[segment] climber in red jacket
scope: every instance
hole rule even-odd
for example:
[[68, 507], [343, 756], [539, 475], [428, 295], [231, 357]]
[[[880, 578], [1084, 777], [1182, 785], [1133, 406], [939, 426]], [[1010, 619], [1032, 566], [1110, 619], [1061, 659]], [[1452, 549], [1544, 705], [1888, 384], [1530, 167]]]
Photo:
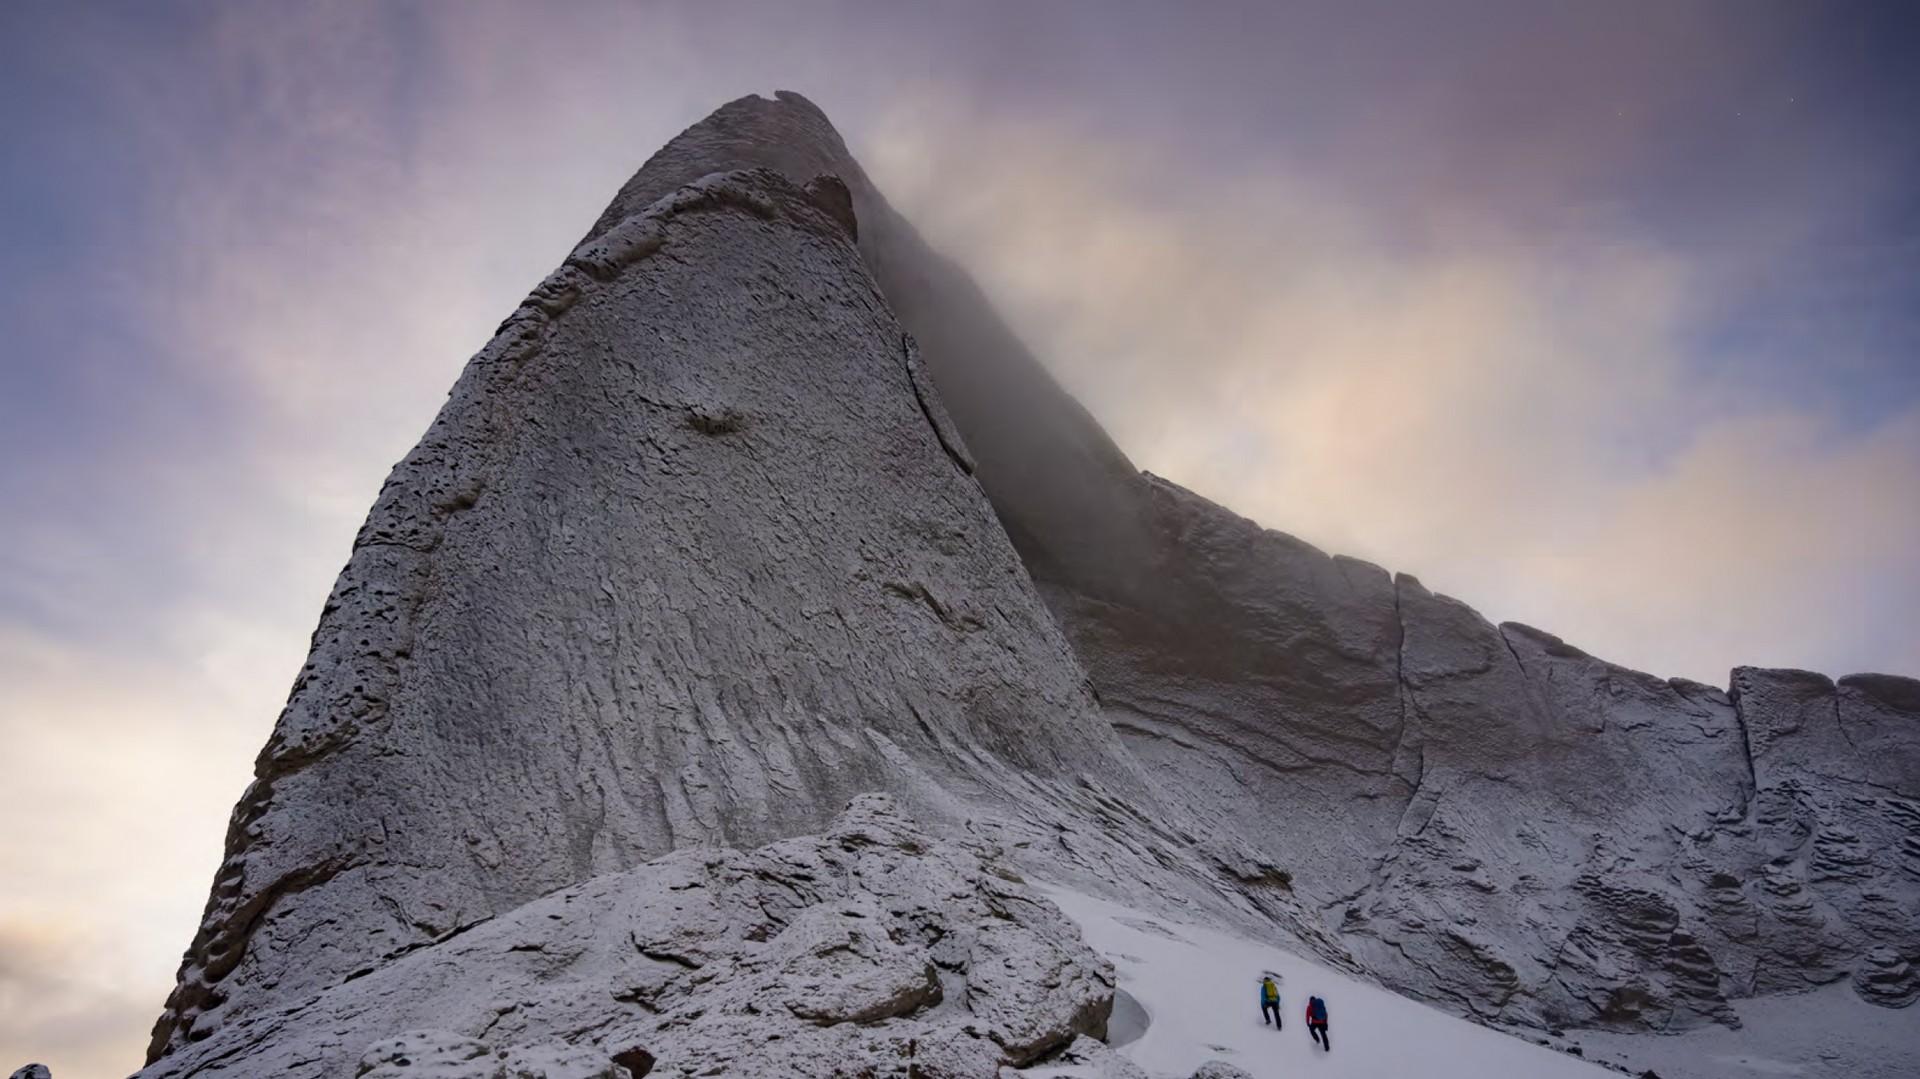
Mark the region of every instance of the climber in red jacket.
[[1306, 1006], [1306, 1022], [1311, 1036], [1317, 1044], [1321, 1044], [1323, 1049], [1330, 1052], [1330, 1042], [1327, 1031], [1328, 1025], [1328, 1014], [1325, 1002], [1317, 996], [1310, 996]]

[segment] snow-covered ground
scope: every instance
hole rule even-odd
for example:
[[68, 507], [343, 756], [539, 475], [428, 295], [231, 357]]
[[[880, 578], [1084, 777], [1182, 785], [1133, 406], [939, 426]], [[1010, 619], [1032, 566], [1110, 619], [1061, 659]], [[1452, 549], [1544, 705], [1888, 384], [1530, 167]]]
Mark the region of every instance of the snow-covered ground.
[[[1274, 947], [1205, 928], [1173, 922], [1064, 889], [1043, 886], [1045, 893], [1080, 925], [1087, 942], [1114, 962], [1121, 989], [1144, 1008], [1146, 1027], [1135, 1040], [1125, 1041], [1137, 1024], [1119, 1007], [1111, 1034], [1120, 1051], [1155, 1077], [1187, 1077], [1206, 1060], [1222, 1059], [1261, 1079], [1389, 1079], [1403, 1075], [1423, 1079], [1618, 1079], [1618, 1072], [1482, 1027], [1338, 973]], [[1261, 1024], [1257, 982], [1263, 970], [1281, 974], [1283, 1031]], [[1310, 1040], [1303, 1016], [1307, 996], [1320, 995], [1328, 1004], [1332, 1052], [1324, 1052]], [[1078, 1068], [1036, 1069], [1035, 1074], [1076, 1075]]]
[[1638, 1067], [1654, 1070], [1663, 1079], [1744, 1079], [1748, 1077], [1802, 1077], [1806, 1079], [1913, 1079], [1920, 1074], [1920, 1005], [1891, 1010], [1864, 1002], [1843, 980], [1812, 993], [1741, 1000], [1733, 1006], [1744, 1022], [1740, 1030], [1712, 1026], [1667, 1038], [1581, 1032], [1570, 1035], [1592, 1055], [1629, 1055]]

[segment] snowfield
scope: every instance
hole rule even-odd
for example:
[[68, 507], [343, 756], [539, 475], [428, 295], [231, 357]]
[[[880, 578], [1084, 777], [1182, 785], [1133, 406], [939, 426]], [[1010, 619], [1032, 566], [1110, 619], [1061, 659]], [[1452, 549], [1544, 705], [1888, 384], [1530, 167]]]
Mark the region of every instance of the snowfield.
[[1787, 1076], [1814, 1079], [1914, 1079], [1920, 1070], [1920, 1017], [1915, 1008], [1889, 1009], [1864, 1002], [1845, 982], [1838, 982], [1811, 993], [1740, 1000], [1733, 1004], [1744, 1025], [1738, 1031], [1716, 1025], [1669, 1037], [1582, 1032], [1575, 1035], [1590, 1055], [1603, 1056], [1618, 1052], [1666, 1079], [1742, 1079]]
[[[1210, 929], [1177, 923], [1061, 888], [1039, 885], [1048, 897], [1079, 924], [1088, 943], [1114, 963], [1120, 988], [1145, 1011], [1145, 1030], [1139, 1032], [1124, 1003], [1117, 1005], [1110, 1035], [1118, 1051], [1155, 1077], [1187, 1078], [1206, 1060], [1221, 1059], [1260, 1079], [1394, 1079], [1401, 1076], [1442, 1079], [1618, 1079], [1619, 1072], [1479, 1026], [1269, 946]], [[1261, 1024], [1257, 982], [1263, 970], [1280, 974], [1284, 1030]], [[1303, 1019], [1307, 996], [1318, 995], [1328, 1002], [1331, 1053], [1312, 1043]], [[1034, 1069], [1028, 1075], [1096, 1077], [1094, 1069], [1068, 1066]]]

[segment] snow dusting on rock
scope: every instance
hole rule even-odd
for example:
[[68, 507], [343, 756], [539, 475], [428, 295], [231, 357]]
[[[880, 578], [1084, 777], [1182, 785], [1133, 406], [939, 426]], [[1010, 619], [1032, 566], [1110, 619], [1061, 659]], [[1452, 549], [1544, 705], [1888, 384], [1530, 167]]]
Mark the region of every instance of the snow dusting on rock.
[[[1499, 624], [1414, 580], [1271, 531], [1135, 466], [1007, 328], [964, 272], [930, 250], [867, 178], [819, 108], [786, 92], [731, 102], [663, 147], [469, 364], [429, 431], [389, 477], [320, 616], [311, 652], [232, 819], [225, 854], [142, 1075], [612, 1079], [642, 1075], [1075, 1076], [1594, 1076], [1594, 1060], [1677, 1079], [1766, 1071], [1886, 1077], [1919, 1072], [1920, 681], [1741, 667], [1725, 689], [1626, 670], [1525, 625]], [[1253, 981], [1264, 968], [1285, 976], [1285, 1029], [1260, 1027]], [[1316, 1050], [1297, 1017], [1307, 992], [1330, 1001], [1334, 1049]]]

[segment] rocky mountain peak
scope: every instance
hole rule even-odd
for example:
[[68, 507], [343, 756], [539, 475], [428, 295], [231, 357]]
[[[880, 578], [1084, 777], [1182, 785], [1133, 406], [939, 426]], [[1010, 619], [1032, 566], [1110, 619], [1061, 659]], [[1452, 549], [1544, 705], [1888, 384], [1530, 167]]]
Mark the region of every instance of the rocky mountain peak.
[[1903, 1007], [1920, 985], [1920, 682], [1739, 668], [1727, 690], [1621, 669], [1539, 629], [1494, 622], [1416, 580], [1264, 528], [1132, 464], [997, 317], [978, 288], [888, 205], [817, 106], [784, 92], [732, 101], [660, 149], [467, 367], [429, 431], [389, 477], [322, 612], [311, 652], [233, 817], [224, 861], [143, 1074], [400, 1075], [579, 1077], [687, 1073], [721, 1060], [740, 1073], [977, 1075], [1098, 1050], [1114, 979], [1031, 880], [1240, 928], [1490, 1025], [1642, 1032], [1737, 1024], [1740, 1000], [1848, 981], [1863, 1001]]

